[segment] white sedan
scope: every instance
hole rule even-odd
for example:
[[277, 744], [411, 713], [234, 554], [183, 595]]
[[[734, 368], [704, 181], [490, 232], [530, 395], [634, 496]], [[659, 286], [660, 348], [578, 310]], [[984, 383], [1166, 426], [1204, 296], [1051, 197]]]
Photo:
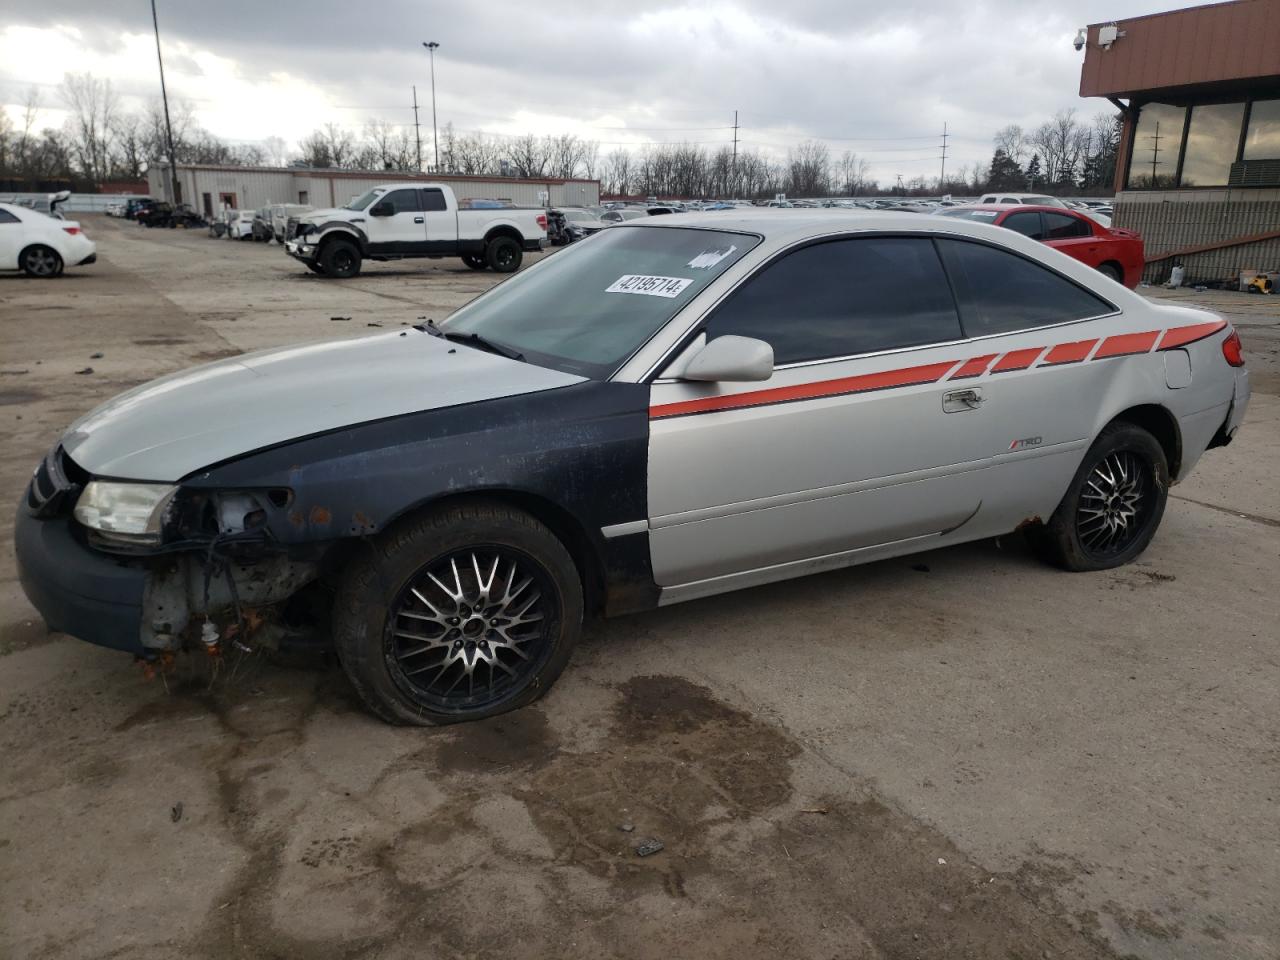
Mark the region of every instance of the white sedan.
[[96, 245], [86, 236], [78, 222], [58, 219], [26, 207], [0, 202], [0, 270], [21, 270], [33, 277], [54, 277], [60, 275], [65, 267], [92, 264], [96, 259]]

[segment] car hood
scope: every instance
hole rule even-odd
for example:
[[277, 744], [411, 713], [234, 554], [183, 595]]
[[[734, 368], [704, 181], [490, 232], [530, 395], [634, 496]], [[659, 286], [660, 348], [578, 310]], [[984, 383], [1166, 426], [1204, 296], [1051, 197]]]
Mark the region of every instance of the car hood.
[[345, 220], [352, 216], [363, 216], [363, 212], [342, 208], [325, 208], [327, 209], [314, 210], [299, 216], [299, 221], [318, 224], [335, 219]]
[[584, 378], [498, 356], [413, 329], [358, 339], [318, 343], [274, 349], [190, 369], [135, 388], [102, 405], [72, 425], [61, 444], [74, 461], [94, 476], [171, 483], [210, 465], [299, 438], [372, 421], [422, 411], [547, 390], [579, 382]]

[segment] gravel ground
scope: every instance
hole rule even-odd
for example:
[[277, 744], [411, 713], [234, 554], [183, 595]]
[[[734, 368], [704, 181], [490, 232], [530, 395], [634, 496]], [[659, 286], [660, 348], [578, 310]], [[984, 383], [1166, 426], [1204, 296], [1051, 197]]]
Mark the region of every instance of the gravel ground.
[[[147, 682], [127, 657], [46, 632], [16, 585], [8, 513], [0, 527], [0, 957], [34, 957], [635, 957], [958, 958], [1012, 957], [1277, 958], [1280, 949], [1280, 739], [1277, 724], [1280, 620], [1280, 309], [1271, 298], [1147, 289], [1143, 293], [1213, 306], [1239, 325], [1253, 370], [1255, 395], [1242, 435], [1175, 490], [1161, 531], [1139, 564], [1098, 575], [1064, 575], [1036, 564], [1017, 538], [973, 544], [594, 624], [556, 690], [534, 707], [482, 724], [441, 730], [391, 729], [363, 714], [340, 672], [323, 658], [239, 661], [216, 674], [190, 658], [170, 677]], [[36, 461], [77, 414], [128, 386], [194, 363], [280, 343], [351, 336], [445, 314], [496, 280], [448, 260], [376, 265], [346, 284], [318, 279], [271, 247], [85, 217], [100, 262], [50, 283], [1, 276], [0, 489], [15, 503]], [[642, 859], [634, 848], [654, 837], [664, 849]]]

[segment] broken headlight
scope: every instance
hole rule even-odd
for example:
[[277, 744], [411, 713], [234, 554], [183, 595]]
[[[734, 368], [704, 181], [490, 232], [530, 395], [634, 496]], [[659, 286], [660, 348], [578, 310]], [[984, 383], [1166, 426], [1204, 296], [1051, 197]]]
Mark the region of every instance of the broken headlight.
[[160, 543], [164, 515], [178, 488], [171, 485], [143, 483], [127, 483], [103, 481], [91, 481], [85, 488], [74, 507], [74, 517], [83, 525], [109, 539], [141, 544]]

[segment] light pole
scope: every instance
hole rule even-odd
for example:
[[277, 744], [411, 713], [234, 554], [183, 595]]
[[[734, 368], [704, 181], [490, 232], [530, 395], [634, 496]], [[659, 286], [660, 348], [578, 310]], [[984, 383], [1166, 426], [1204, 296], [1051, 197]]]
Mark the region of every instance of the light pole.
[[429, 50], [431, 62], [432, 106], [433, 128], [433, 143], [435, 163], [434, 172], [439, 173], [438, 137], [436, 115], [436, 103], [434, 69], [434, 51], [441, 45], [437, 42], [423, 42], [423, 46]]
[[155, 0], [151, 0], [151, 5], [156, 43], [165, 120], [166, 136], [169, 158], [172, 201], [175, 207], [179, 202], [179, 189], [173, 141], [164, 75], [157, 16], [156, 11]]

